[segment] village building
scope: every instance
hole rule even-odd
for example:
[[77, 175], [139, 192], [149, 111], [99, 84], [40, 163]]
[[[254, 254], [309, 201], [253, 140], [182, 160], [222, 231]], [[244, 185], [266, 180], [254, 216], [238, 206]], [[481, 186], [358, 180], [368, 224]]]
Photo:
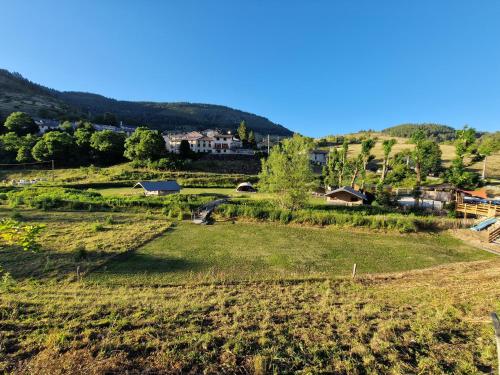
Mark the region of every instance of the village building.
[[37, 126], [38, 126], [39, 130], [39, 134], [44, 134], [45, 132], [58, 129], [61, 123], [57, 120], [45, 119], [35, 119], [34, 121]]
[[181, 188], [177, 182], [173, 180], [167, 181], [141, 181], [134, 185], [134, 188], [143, 187], [145, 196], [162, 196], [172, 194], [179, 193]]
[[309, 157], [311, 162], [315, 164], [324, 165], [326, 165], [328, 155], [328, 151], [322, 150], [314, 150], [310, 152]]
[[[100, 124], [91, 123], [96, 131], [108, 130], [119, 133], [124, 133], [129, 137], [137, 128], [130, 126], [125, 126], [121, 121], [119, 126]], [[60, 130], [61, 122], [58, 120], [46, 119], [35, 119], [34, 122], [38, 126], [39, 130], [39, 134], [43, 134], [49, 131]], [[70, 122], [73, 129], [77, 129], [77, 122]]]
[[352, 206], [361, 205], [368, 201], [368, 197], [366, 195], [359, 191], [347, 186], [345, 186], [325, 193], [326, 199], [328, 203], [338, 205]]
[[242, 148], [242, 143], [239, 139], [235, 138], [233, 134], [229, 133], [224, 133], [217, 130], [208, 129], [204, 131], [194, 131], [183, 133], [172, 133], [164, 135], [165, 142], [167, 151], [173, 153], [179, 153], [180, 145], [182, 141], [187, 141], [189, 144], [192, 152], [225, 155], [235, 154], [246, 155], [254, 155], [254, 151], [249, 149]]

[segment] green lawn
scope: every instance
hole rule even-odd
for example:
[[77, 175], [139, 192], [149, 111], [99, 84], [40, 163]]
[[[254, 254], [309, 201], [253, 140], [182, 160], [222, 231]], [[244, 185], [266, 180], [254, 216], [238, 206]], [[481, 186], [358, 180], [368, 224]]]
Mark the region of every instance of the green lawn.
[[401, 235], [394, 233], [382, 233], [357, 231], [348, 229], [299, 227], [268, 223], [234, 223], [226, 222], [208, 226], [202, 226], [186, 223], [178, 225], [159, 238], [149, 243], [127, 258], [109, 264], [106, 270], [90, 276], [95, 280], [108, 280], [114, 283], [135, 284], [177, 283], [224, 280], [329, 277], [350, 274], [353, 263], [357, 263], [359, 273], [379, 273], [424, 268], [446, 263], [487, 259], [493, 255], [470, 247], [446, 234], [423, 234]]

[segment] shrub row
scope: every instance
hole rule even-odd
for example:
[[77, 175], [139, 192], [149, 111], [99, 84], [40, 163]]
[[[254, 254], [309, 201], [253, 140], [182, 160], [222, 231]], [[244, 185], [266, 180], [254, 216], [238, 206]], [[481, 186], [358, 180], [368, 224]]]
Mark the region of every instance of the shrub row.
[[336, 211], [332, 210], [306, 209], [293, 211], [277, 208], [270, 205], [232, 202], [219, 206], [215, 212], [224, 218], [233, 218], [240, 217], [251, 218], [259, 220], [280, 222], [285, 224], [293, 222], [294, 223], [316, 225], [331, 225], [361, 227], [367, 227], [373, 229], [393, 229], [403, 233], [416, 232], [422, 230], [428, 230], [445, 229], [458, 226], [456, 221], [444, 218], [428, 217], [419, 217], [412, 214], [408, 215], [399, 214], [395, 213], [370, 215], [365, 212], [347, 212], [343, 210]]
[[117, 211], [128, 208], [151, 209], [161, 209], [165, 212], [172, 211], [190, 212], [195, 208], [212, 200], [211, 196], [201, 197], [193, 195], [181, 195], [177, 194], [159, 197], [132, 196], [116, 197], [103, 196], [99, 193], [91, 190], [83, 190], [67, 188], [30, 187], [13, 191], [6, 193], [6, 197], [7, 203], [13, 207], [24, 205], [33, 208], [48, 210], [59, 209], [78, 210], [101, 211]]

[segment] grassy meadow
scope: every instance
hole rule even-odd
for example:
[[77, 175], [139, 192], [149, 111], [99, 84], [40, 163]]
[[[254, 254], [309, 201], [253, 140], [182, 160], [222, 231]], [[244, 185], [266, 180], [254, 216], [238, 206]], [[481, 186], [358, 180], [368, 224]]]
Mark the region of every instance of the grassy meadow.
[[89, 276], [91, 280], [102, 280], [114, 284], [127, 285], [170, 284], [222, 281], [279, 279], [280, 280], [346, 276], [352, 271], [353, 263], [357, 263], [358, 273], [383, 273], [429, 267], [447, 263], [490, 259], [494, 256], [486, 252], [481, 252], [446, 234], [425, 234], [403, 235], [396, 233], [378, 233], [357, 229], [349, 229], [288, 226], [273, 223], [225, 222], [207, 226], [184, 223], [174, 226], [166, 233], [140, 248], [129, 257], [108, 263], [107, 267]]
[[[184, 173], [181, 178], [192, 181], [211, 181], [207, 187], [185, 187], [180, 195], [163, 197], [144, 197], [141, 190], [113, 183], [134, 171], [115, 168], [95, 170], [102, 180], [73, 180], [69, 176], [83, 171], [56, 171], [58, 187], [5, 189], [0, 200], [0, 218], [13, 218], [24, 224], [42, 224], [41, 252], [33, 253], [7, 246], [0, 250], [0, 373], [23, 374], [253, 373], [424, 374], [474, 374], [495, 372], [495, 345], [488, 313], [500, 309], [500, 258], [462, 242], [436, 224], [438, 220], [449, 223], [452, 218], [430, 218], [369, 207], [354, 209], [327, 207], [322, 199], [311, 198], [308, 208], [294, 216], [287, 212], [275, 212], [268, 207], [269, 194], [238, 194], [228, 182], [249, 177]], [[191, 211], [210, 200], [224, 196], [233, 198], [230, 204], [220, 206], [213, 225], [193, 225], [187, 219]], [[433, 230], [412, 226], [412, 233], [401, 233], [401, 225], [432, 220]], [[85, 185], [78, 189], [60, 187], [77, 181]], [[353, 264], [357, 263], [357, 277], [353, 280], [350, 276]]]
[[383, 373], [388, 374], [490, 374], [496, 368], [495, 347], [489, 312], [500, 309], [500, 262], [483, 261], [382, 276], [362, 276], [354, 281], [348, 279], [276, 280], [217, 283], [199, 283], [192, 285], [146, 285], [134, 287], [83, 281], [68, 283], [25, 283], [4, 287], [0, 300], [1, 347], [0, 354], [0, 370], [7, 372], [39, 374], [182, 373], [326, 373], [349, 374]]

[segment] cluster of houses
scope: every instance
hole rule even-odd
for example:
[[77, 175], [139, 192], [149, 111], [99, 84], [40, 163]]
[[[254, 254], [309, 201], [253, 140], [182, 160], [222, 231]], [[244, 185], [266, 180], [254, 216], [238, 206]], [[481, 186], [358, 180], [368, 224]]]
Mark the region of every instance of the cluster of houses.
[[[219, 155], [255, 155], [255, 150], [244, 147], [240, 139], [236, 137], [230, 132], [225, 132], [218, 130], [208, 129], [201, 131], [177, 132], [176, 133], [170, 132], [163, 135], [165, 142], [167, 151], [174, 153], [179, 153], [180, 145], [182, 141], [187, 141], [192, 152], [203, 153]], [[107, 130], [125, 133], [128, 137], [137, 129], [131, 126], [127, 126], [120, 122], [119, 126], [106, 125], [93, 123], [94, 128], [98, 131]], [[40, 134], [59, 129], [61, 124], [59, 120], [43, 119], [36, 119], [35, 122], [39, 128]], [[76, 130], [77, 122], [71, 122], [72, 127]]]
[[[124, 133], [129, 136], [134, 132], [136, 128], [131, 126], [124, 125], [121, 121], [119, 126], [115, 126], [109, 125], [92, 123], [93, 127], [98, 131], [107, 130]], [[59, 129], [61, 124], [60, 120], [44, 119], [34, 119], [35, 123], [39, 129], [39, 133], [42, 134], [46, 133], [47, 131], [51, 131]], [[75, 129], [77, 128], [77, 122], [71, 122], [71, 126]]]
[[244, 155], [254, 155], [255, 151], [252, 149], [244, 148], [242, 142], [230, 132], [225, 133], [221, 131], [209, 129], [202, 131], [193, 131], [181, 133], [169, 133], [164, 135], [167, 151], [174, 153], [179, 153], [181, 142], [186, 140], [192, 152], [225, 155], [233, 154]]

